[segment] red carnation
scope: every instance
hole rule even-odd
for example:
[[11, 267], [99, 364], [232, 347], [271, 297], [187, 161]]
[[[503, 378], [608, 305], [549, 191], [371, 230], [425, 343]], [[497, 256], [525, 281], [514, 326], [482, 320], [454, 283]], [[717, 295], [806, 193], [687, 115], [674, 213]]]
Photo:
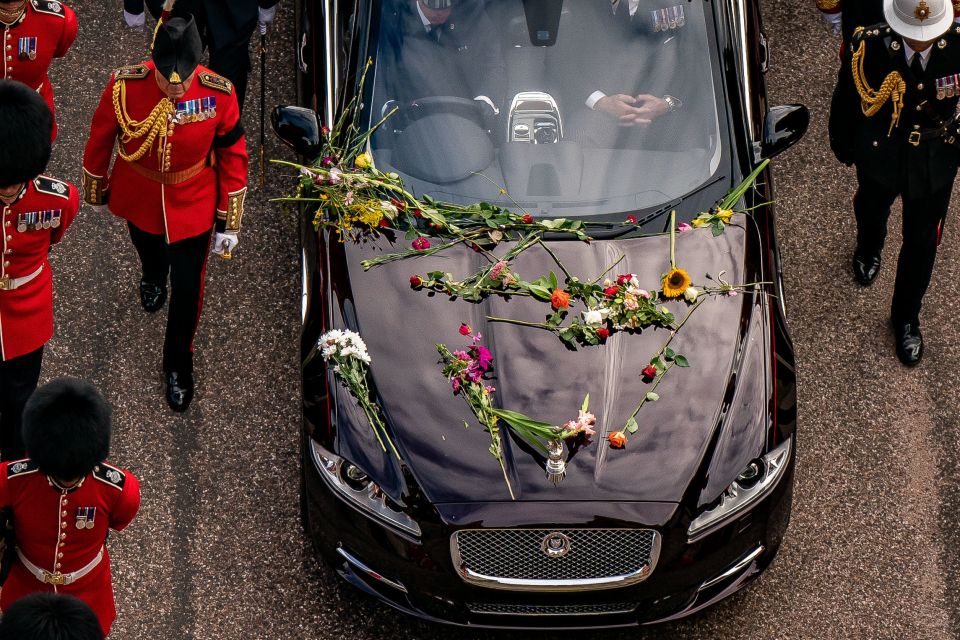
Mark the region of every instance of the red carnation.
[[601, 341], [605, 341], [610, 335], [610, 331], [605, 327], [601, 327], [596, 330], [596, 335]]
[[462, 322], [459, 328], [459, 333], [464, 336], [468, 336], [473, 332], [470, 326]]
[[421, 276], [417, 275], [414, 275], [409, 278], [410, 286], [414, 288], [418, 288], [422, 287], [424, 282]]
[[626, 284], [635, 276], [632, 274], [622, 274], [617, 277], [617, 284], [622, 285]]
[[604, 289], [604, 295], [609, 298], [614, 298], [618, 295], [619, 291], [619, 287], [611, 286]]
[[642, 374], [645, 379], [649, 381], [656, 377], [657, 373], [657, 368], [653, 365], [648, 365], [642, 370]]
[[430, 248], [430, 243], [428, 239], [424, 237], [420, 236], [412, 242], [412, 248], [419, 251], [425, 250]]
[[526, 224], [531, 224], [534, 222], [534, 218], [531, 214], [527, 213], [522, 216], [522, 222]]
[[381, 218], [379, 222], [378, 221], [378, 226], [382, 228], [388, 228], [390, 227], [389, 220], [386, 218]]
[[626, 222], [632, 224], [636, 224], [638, 220], [637, 221], [637, 217], [633, 214], [627, 215]]
[[414, 217], [415, 217], [419, 218], [422, 217], [422, 211], [419, 209], [414, 209], [413, 213]]
[[396, 206], [399, 211], [404, 211], [406, 208], [406, 204], [403, 202], [399, 200], [392, 198], [391, 197], [390, 202], [395, 206]]

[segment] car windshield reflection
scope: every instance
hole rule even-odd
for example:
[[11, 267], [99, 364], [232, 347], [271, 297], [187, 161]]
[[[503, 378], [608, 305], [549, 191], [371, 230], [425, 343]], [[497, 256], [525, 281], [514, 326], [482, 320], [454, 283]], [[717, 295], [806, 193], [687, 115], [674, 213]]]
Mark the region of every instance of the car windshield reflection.
[[368, 125], [397, 109], [370, 141], [378, 169], [398, 172], [412, 191], [460, 204], [484, 200], [546, 216], [609, 216], [617, 212], [658, 208], [700, 187], [714, 176], [721, 162], [721, 135], [717, 104], [717, 64], [712, 60], [703, 3], [682, 2], [670, 8], [649, 0], [590, 0], [555, 2], [508, 0], [387, 0], [381, 5], [372, 94], [366, 115]]

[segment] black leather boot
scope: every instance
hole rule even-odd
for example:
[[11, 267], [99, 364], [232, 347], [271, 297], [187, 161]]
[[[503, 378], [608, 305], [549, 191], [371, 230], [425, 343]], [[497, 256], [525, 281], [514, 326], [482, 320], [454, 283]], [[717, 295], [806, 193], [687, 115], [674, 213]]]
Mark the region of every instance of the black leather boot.
[[920, 362], [923, 352], [923, 341], [918, 322], [906, 323], [892, 321], [896, 350], [897, 355], [901, 362], [907, 366], [915, 366]]
[[173, 371], [166, 373], [166, 400], [171, 409], [176, 412], [181, 412], [186, 411], [189, 406], [194, 394], [194, 382], [192, 373], [184, 373]]
[[153, 313], [162, 308], [166, 300], [167, 294], [167, 290], [165, 286], [149, 282], [145, 280], [141, 279], [139, 287], [141, 305], [146, 312]]
[[862, 252], [858, 247], [854, 254], [852, 264], [853, 272], [857, 282], [863, 286], [867, 286], [871, 285], [878, 275], [881, 263], [881, 257], [879, 253], [874, 253]]

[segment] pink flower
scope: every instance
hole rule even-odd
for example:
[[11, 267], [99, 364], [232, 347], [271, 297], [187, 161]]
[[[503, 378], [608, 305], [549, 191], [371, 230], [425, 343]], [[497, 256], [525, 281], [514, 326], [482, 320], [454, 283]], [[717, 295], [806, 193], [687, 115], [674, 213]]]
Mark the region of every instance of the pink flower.
[[624, 307], [629, 310], [636, 310], [639, 306], [639, 305], [635, 298], [631, 297], [627, 297], [624, 301]]
[[562, 425], [562, 429], [565, 434], [574, 434], [580, 432], [580, 426], [579, 422], [574, 420], [570, 420]]
[[633, 214], [629, 214], [626, 219], [626, 222], [632, 224], [636, 224], [638, 220], [636, 216]]
[[425, 250], [431, 247], [430, 243], [428, 239], [422, 236], [421, 236], [412, 241], [412, 248], [419, 251]]
[[504, 270], [507, 266], [507, 262], [501, 260], [496, 263], [491, 270], [490, 275], [490, 279], [495, 281], [500, 279]]
[[321, 126], [321, 135], [326, 136], [330, 133], [330, 129], [326, 126]]
[[693, 229], [693, 228], [690, 224], [686, 223], [680, 223], [677, 228], [678, 231], [682, 233], [683, 232], [689, 231]]
[[484, 387], [484, 391], [488, 394], [493, 394], [496, 390], [496, 388], [492, 386], [488, 385]]
[[453, 352], [454, 357], [455, 357], [459, 360], [467, 362], [471, 360], [470, 355], [466, 351], [458, 350]]
[[651, 294], [647, 291], [642, 289], [639, 289], [637, 293], [638, 296], [648, 300], [651, 298]]
[[481, 345], [477, 345], [470, 348], [474, 350], [474, 354], [481, 369], [485, 371], [488, 369], [493, 360], [492, 354], [487, 347]]
[[464, 336], [468, 336], [473, 332], [470, 326], [462, 322], [459, 328], [459, 333]]
[[328, 167], [333, 165], [334, 161], [332, 157], [330, 156], [325, 156], [321, 161], [323, 166], [327, 166]]
[[459, 392], [461, 384], [460, 378], [459, 377], [455, 377], [451, 379], [451, 383], [453, 390], [455, 394]]
[[345, 206], [349, 206], [353, 204], [354, 198], [354, 194], [352, 191], [348, 191], [344, 199], [344, 204]]
[[737, 290], [733, 289], [732, 289], [727, 292], [727, 296], [732, 297], [734, 297], [738, 295], [738, 294]]

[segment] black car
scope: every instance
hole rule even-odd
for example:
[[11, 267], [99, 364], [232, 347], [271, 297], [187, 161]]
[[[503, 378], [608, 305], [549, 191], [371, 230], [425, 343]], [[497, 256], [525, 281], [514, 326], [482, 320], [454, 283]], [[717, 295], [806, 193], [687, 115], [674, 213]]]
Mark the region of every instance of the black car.
[[[345, 580], [403, 612], [435, 621], [477, 627], [538, 628], [608, 627], [655, 623], [686, 616], [731, 595], [758, 575], [777, 554], [789, 520], [796, 448], [795, 359], [785, 320], [770, 170], [765, 168], [735, 208], [742, 212], [718, 235], [705, 228], [674, 236], [688, 272], [728, 283], [760, 283], [711, 300], [684, 327], [683, 351], [693, 365], [665, 382], [662, 397], [637, 416], [641, 427], [622, 451], [599, 436], [569, 459], [560, 484], [545, 481], [543, 459], [508, 441], [503, 472], [487, 451], [489, 440], [469, 412], [438, 371], [436, 343], [458, 344], [457, 324], [469, 324], [497, 348], [496, 397], [503, 405], [556, 419], [589, 392], [599, 427], [631, 412], [640, 369], [664, 339], [664, 330], [617, 334], [604, 345], [567, 350], [553, 334], [488, 320], [535, 303], [493, 298], [474, 304], [419, 292], [407, 283], [413, 271], [465, 272], [478, 260], [469, 249], [364, 271], [359, 263], [384, 247], [347, 243], [311, 225], [313, 208], [303, 215], [303, 520], [318, 550]], [[768, 107], [764, 79], [768, 54], [756, 0], [458, 0], [306, 1], [299, 3], [302, 106], [276, 109], [273, 126], [301, 153], [316, 154], [321, 123], [333, 124], [358, 91], [366, 126], [395, 111], [368, 142], [377, 169], [398, 174], [411, 192], [454, 203], [492, 202], [542, 218], [562, 217], [601, 223], [589, 244], [558, 235], [547, 242], [571, 272], [598, 273], [615, 255], [624, 254], [615, 271], [659, 284], [670, 241], [670, 210], [683, 228], [720, 201], [766, 159], [795, 143], [807, 128], [807, 110], [799, 105]], [[317, 339], [330, 328], [357, 330], [369, 345], [377, 397], [403, 462], [381, 450], [351, 398], [318, 355]], [[520, 267], [542, 273], [542, 260], [530, 256]], [[502, 480], [510, 476], [515, 500]]]

